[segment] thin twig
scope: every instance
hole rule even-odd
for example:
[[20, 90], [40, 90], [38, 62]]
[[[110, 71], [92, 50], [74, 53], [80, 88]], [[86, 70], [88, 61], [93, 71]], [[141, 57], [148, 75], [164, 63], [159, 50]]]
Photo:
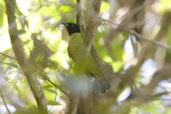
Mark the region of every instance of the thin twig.
[[170, 46], [166, 44], [161, 43], [157, 41], [155, 41], [150, 38], [145, 37], [142, 35], [138, 33], [134, 30], [130, 30], [129, 28], [122, 26], [124, 25], [119, 25], [114, 22], [113, 21], [109, 19], [105, 19], [101, 18], [102, 21], [110, 23], [113, 25], [114, 25], [115, 28], [119, 28], [119, 30], [125, 30], [129, 32], [131, 34], [132, 34], [141, 39], [144, 40], [148, 41], [153, 44], [161, 47], [164, 48], [171, 50], [171, 46]]
[[[53, 103], [51, 107], [48, 111], [48, 114], [50, 114], [52, 110], [53, 106], [54, 107]], [[57, 98], [57, 89], [55, 87], [55, 102]]]
[[5, 64], [11, 67], [15, 67], [16, 69], [17, 65], [16, 64], [10, 63], [0, 62], [0, 64]]
[[[57, 85], [49, 79], [48, 80], [47, 76], [45, 76], [39, 72], [37, 70], [36, 72], [40, 75], [41, 75], [43, 79], [44, 79], [51, 84], [56, 88], [58, 89], [62, 92], [67, 96], [69, 96], [67, 92], [66, 92], [58, 85]], [[45, 75], [46, 75], [46, 74], [45, 73]]]
[[1, 91], [0, 92], [2, 100], [2, 102], [3, 102], [8, 113], [9, 114], [11, 114], [10, 110], [9, 110], [4, 97]]
[[171, 46], [164, 44], [161, 43], [153, 40], [150, 39], [152, 38], [149, 38], [145, 37], [133, 30], [129, 30], [129, 34], [130, 33], [141, 39], [148, 41], [153, 44], [154, 44], [163, 48], [170, 49], [171, 49]]
[[69, 96], [67, 92], [64, 91], [61, 87], [57, 85], [49, 79], [43, 76], [44, 79], [48, 81], [48, 82], [54, 86], [55, 86], [55, 88], [59, 89], [61, 91], [67, 96]]
[[7, 57], [11, 59], [15, 59], [16, 61], [16, 58], [14, 57], [12, 57], [8, 55], [1, 52], [0, 53], [0, 54]]
[[167, 100], [167, 101], [171, 100], [171, 99], [159, 99], [162, 100]]
[[76, 23], [80, 28], [81, 26], [81, 17], [82, 19], [81, 10], [81, 4], [80, 0], [77, 0], [77, 12], [76, 19]]

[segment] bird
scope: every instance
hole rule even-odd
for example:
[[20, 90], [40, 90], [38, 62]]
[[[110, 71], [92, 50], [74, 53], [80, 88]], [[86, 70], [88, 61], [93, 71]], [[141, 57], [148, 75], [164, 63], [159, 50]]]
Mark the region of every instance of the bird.
[[[85, 74], [87, 74], [87, 75], [92, 77], [93, 81], [94, 80], [92, 85], [94, 86], [92, 87], [94, 90], [92, 91], [96, 91], [95, 89], [100, 89], [101, 93], [105, 93], [106, 91], [107, 90], [111, 88], [111, 85], [106, 78], [105, 73], [103, 72], [98, 60], [97, 61], [97, 56], [98, 58], [96, 51], [95, 53], [95, 49], [92, 45], [92, 47], [88, 56], [87, 62], [87, 66], [85, 70]], [[74, 61], [76, 61], [76, 58], [79, 53], [80, 48], [82, 43], [82, 36], [81, 31], [78, 25], [74, 23], [62, 23], [65, 27], [66, 28], [69, 35], [68, 53], [69, 57]]]

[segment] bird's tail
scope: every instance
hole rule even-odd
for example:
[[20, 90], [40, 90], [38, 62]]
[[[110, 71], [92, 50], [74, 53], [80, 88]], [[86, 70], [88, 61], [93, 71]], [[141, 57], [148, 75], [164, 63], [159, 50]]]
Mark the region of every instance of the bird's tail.
[[[93, 85], [93, 92], [95, 92], [99, 90], [100, 88], [101, 93], [105, 93], [106, 91], [107, 90], [111, 88], [111, 84], [109, 83], [105, 77], [98, 79], [96, 79], [94, 80]], [[98, 90], [98, 88], [99, 88], [99, 89]]]

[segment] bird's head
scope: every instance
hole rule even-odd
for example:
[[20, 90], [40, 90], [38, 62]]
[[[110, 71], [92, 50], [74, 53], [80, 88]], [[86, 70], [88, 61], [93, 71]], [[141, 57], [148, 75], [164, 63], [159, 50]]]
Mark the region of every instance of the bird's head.
[[62, 23], [66, 28], [70, 36], [75, 33], [80, 33], [81, 32], [79, 26], [73, 23]]

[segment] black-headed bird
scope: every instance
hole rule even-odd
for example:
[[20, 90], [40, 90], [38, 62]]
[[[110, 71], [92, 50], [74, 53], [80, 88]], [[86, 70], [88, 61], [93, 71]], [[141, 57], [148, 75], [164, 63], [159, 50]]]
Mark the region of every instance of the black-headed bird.
[[[95, 49], [93, 48], [91, 48], [91, 50], [88, 56], [87, 62], [87, 66], [85, 72], [89, 77], [91, 75], [95, 80], [94, 79], [94, 84], [92, 85], [96, 86], [92, 88], [96, 89], [96, 87], [100, 88], [101, 92], [104, 93], [108, 88], [109, 90], [111, 86], [110, 84], [107, 80], [105, 76], [105, 73], [101, 70], [103, 70], [100, 65], [99, 62], [96, 57], [97, 55], [98, 54], [94, 53]], [[79, 53], [82, 42], [82, 37], [81, 32], [79, 26], [73, 23], [63, 23], [63, 24], [66, 28], [69, 34], [70, 38], [69, 37], [68, 52], [69, 56], [74, 62], [77, 57], [77, 56]], [[92, 90], [95, 91], [97, 90]]]

